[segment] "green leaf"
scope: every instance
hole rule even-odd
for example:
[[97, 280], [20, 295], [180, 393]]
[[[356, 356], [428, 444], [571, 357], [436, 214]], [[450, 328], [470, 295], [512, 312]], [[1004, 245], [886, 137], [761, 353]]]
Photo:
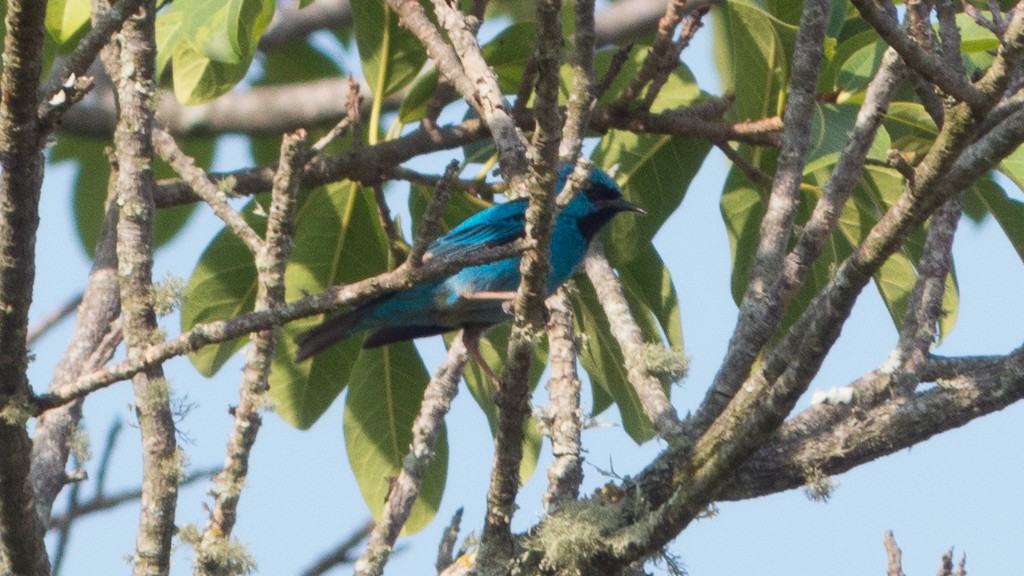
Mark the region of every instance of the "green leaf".
[[678, 297], [668, 269], [653, 245], [648, 244], [646, 248], [638, 252], [636, 258], [622, 266], [618, 267], [619, 276], [628, 297], [632, 302], [641, 303], [657, 320], [670, 347], [683, 350], [684, 346]]
[[[197, 324], [228, 319], [253, 310], [255, 302], [257, 286], [257, 273], [253, 256], [247, 247], [232, 231], [225, 227], [217, 235], [204, 251], [186, 286], [181, 312], [181, 332], [189, 331]], [[248, 337], [241, 337], [233, 340], [206, 346], [190, 354], [189, 358], [195, 368], [202, 374], [211, 377], [248, 341]], [[267, 195], [263, 194], [252, 199], [242, 211], [243, 218], [261, 235], [265, 229], [266, 219], [256, 214], [257, 204], [267, 204]]]
[[796, 27], [775, 18], [758, 6], [743, 0], [736, 0], [724, 4], [716, 13], [715, 23], [715, 60], [721, 74], [723, 89], [735, 96], [735, 114], [738, 119], [752, 119], [781, 114], [791, 56], [795, 39]]
[[255, 54], [258, 41], [274, 14], [275, 0], [227, 0], [223, 2], [209, 2], [205, 0], [176, 0], [171, 7], [157, 17], [157, 69], [162, 71], [170, 60], [174, 60], [175, 95], [182, 103], [193, 104], [208, 101], [229, 91], [244, 77]]
[[417, 74], [426, 60], [426, 51], [415, 35], [400, 26], [398, 16], [380, 0], [351, 0], [355, 36], [365, 77], [376, 98], [384, 98], [396, 92], [407, 85]]
[[573, 317], [576, 334], [584, 335], [579, 355], [580, 362], [589, 375], [594, 390], [595, 408], [605, 405], [605, 400], [609, 395], [618, 407], [624, 428], [633, 440], [639, 444], [653, 437], [655, 431], [653, 425], [644, 412], [639, 397], [628, 379], [624, 358], [618, 343], [611, 333], [605, 313], [598, 300], [593, 286], [585, 276], [576, 276], [575, 283], [578, 293], [573, 299]]
[[1005, 158], [998, 166], [998, 170], [1011, 180], [1020, 190], [1024, 190], [1024, 146], [1019, 146], [1016, 150]]
[[859, 92], [865, 89], [879, 68], [884, 54], [888, 46], [883, 41], [879, 40], [862, 47], [852, 54], [842, 65], [839, 71], [836, 83], [839, 89], [846, 93]]
[[[485, 60], [497, 75], [499, 86], [504, 94], [515, 93], [521, 81], [526, 65], [531, 57], [535, 35], [535, 24], [531, 22], [519, 22], [511, 25], [497, 35], [489, 42], [481, 48]], [[427, 103], [437, 90], [438, 82], [437, 70], [431, 70], [416, 79], [399, 108], [399, 119], [403, 124], [419, 120], [425, 116]]]
[[756, 253], [760, 226], [765, 210], [762, 194], [746, 177], [739, 169], [733, 166], [727, 175], [720, 203], [720, 207], [729, 239], [732, 264], [731, 287], [734, 301], [738, 303], [742, 300], [747, 284], [750, 265]]
[[[410, 449], [413, 423], [418, 413], [429, 376], [413, 344], [408, 341], [361, 352], [352, 367], [350, 388], [345, 401], [344, 430], [347, 455], [361, 492], [375, 519], [379, 520], [390, 490], [390, 480], [397, 476]], [[405, 533], [413, 533], [424, 527], [437, 512], [446, 482], [448, 453], [446, 431], [442, 428], [434, 448], [434, 454], [421, 485], [421, 490], [404, 529]]]
[[47, 3], [45, 23], [47, 31], [51, 37], [62, 50], [77, 42], [88, 29], [90, 24], [91, 10], [91, 0], [51, 0]]
[[224, 63], [213, 60], [202, 54], [192, 42], [185, 41], [178, 43], [173, 52], [173, 75], [175, 95], [180, 102], [191, 105], [198, 104], [212, 100], [229, 91], [243, 79], [248, 70], [249, 62], [239, 63]]
[[[316, 293], [332, 285], [357, 281], [383, 272], [387, 269], [389, 253], [385, 236], [378, 223], [376, 208], [371, 191], [351, 182], [325, 186], [310, 192], [298, 209], [294, 250], [286, 272], [286, 298], [290, 301], [309, 293]], [[294, 364], [295, 337], [322, 320], [326, 316], [316, 316], [284, 325], [270, 380], [270, 395], [274, 402], [276, 411], [284, 420], [301, 429], [308, 428], [322, 415], [345, 386], [349, 384], [354, 364], [361, 355], [362, 335], [353, 336], [299, 365]]]

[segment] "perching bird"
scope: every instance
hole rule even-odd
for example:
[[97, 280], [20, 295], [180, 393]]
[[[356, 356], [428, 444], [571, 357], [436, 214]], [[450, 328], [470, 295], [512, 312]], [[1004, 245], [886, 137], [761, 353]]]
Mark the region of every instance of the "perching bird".
[[[373, 330], [362, 346], [369, 349], [400, 341], [439, 334], [461, 328], [481, 329], [510, 320], [509, 306], [520, 283], [520, 255], [492, 263], [466, 268], [451, 276], [384, 295], [327, 320], [297, 337], [296, 361], [302, 361], [355, 333]], [[588, 185], [557, 214], [551, 239], [551, 264], [546, 283], [546, 294], [550, 295], [576, 272], [586, 253], [591, 239], [617, 214], [624, 211], [644, 212], [640, 208], [625, 200], [616, 182], [603, 170], [592, 168]], [[526, 198], [493, 206], [476, 214], [433, 242], [428, 248], [427, 257], [449, 257], [481, 248], [507, 244], [525, 236]], [[560, 192], [573, 168], [567, 164], [560, 169], [555, 192]], [[474, 342], [466, 341], [476, 360], [481, 361]]]

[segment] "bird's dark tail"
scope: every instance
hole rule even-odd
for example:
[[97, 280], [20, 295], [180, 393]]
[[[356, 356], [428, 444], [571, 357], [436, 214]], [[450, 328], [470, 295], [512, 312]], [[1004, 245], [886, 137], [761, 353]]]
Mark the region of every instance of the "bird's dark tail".
[[327, 319], [320, 324], [296, 337], [295, 342], [299, 345], [296, 354], [296, 362], [301, 362], [315, 355], [352, 334], [354, 324], [366, 314], [368, 308], [360, 307]]

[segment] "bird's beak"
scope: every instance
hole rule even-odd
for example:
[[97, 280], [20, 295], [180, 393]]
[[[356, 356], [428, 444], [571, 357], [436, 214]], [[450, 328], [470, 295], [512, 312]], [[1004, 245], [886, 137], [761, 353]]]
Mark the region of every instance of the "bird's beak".
[[602, 203], [601, 208], [614, 210], [616, 212], [622, 212], [629, 211], [647, 215], [646, 211], [634, 204], [622, 198], [616, 198], [618, 199], [607, 200]]

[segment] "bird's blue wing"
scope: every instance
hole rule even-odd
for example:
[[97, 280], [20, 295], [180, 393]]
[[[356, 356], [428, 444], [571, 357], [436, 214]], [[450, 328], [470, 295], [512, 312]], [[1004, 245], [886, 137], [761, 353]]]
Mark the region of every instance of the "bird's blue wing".
[[448, 233], [434, 241], [428, 248], [427, 253], [433, 257], [451, 257], [481, 248], [504, 245], [523, 237], [525, 233], [525, 214], [528, 203], [524, 198], [499, 204], [478, 213], [464, 221]]

